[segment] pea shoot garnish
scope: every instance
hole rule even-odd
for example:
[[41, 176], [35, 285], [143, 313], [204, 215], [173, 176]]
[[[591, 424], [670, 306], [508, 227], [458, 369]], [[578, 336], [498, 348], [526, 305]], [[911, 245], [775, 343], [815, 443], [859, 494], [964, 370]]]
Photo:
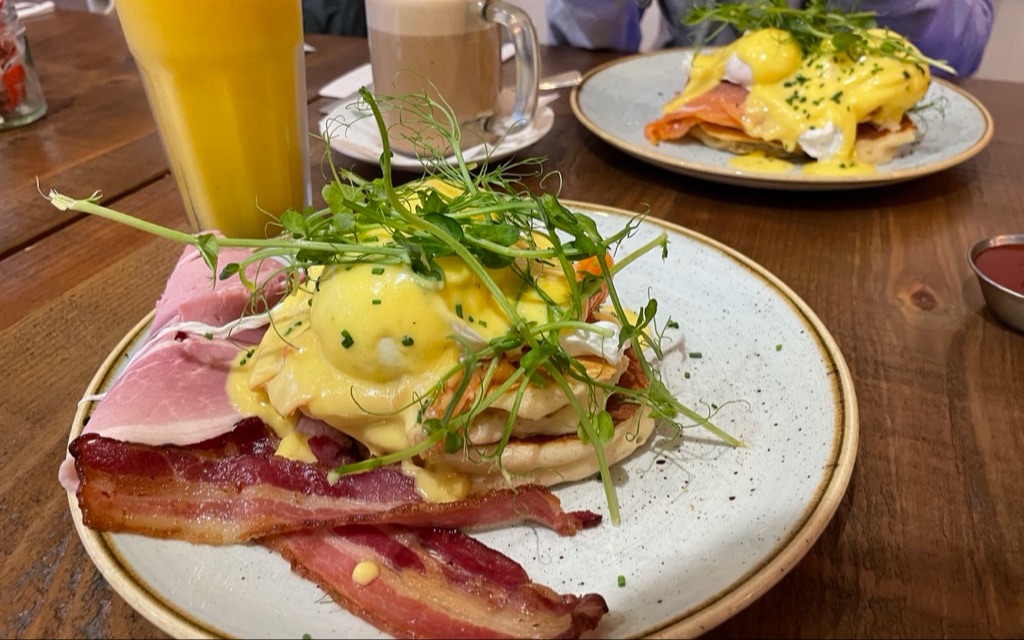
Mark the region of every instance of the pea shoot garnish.
[[772, 27], [788, 32], [798, 45], [805, 56], [814, 57], [824, 54], [844, 53], [853, 59], [869, 54], [912, 61], [924, 65], [929, 65], [955, 75], [955, 71], [946, 61], [933, 59], [922, 54], [904, 39], [877, 29], [876, 13], [871, 11], [853, 11], [845, 12], [830, 6], [828, 0], [809, 0], [803, 8], [793, 8], [784, 0], [751, 0], [746, 2], [724, 3], [713, 1], [690, 9], [684, 20], [687, 25], [694, 25], [706, 22], [716, 26], [710, 30], [707, 40], [711, 40], [729, 25], [741, 33]]
[[[326, 155], [332, 178], [322, 191], [326, 208], [284, 212], [279, 219], [281, 234], [267, 239], [224, 238], [211, 233], [189, 234], [159, 226], [99, 205], [99, 194], [79, 201], [52, 191], [48, 196], [55, 207], [98, 215], [196, 248], [221, 280], [237, 276], [259, 297], [260, 288], [244, 276], [247, 265], [278, 258], [290, 288], [317, 293], [321, 271], [369, 264], [373, 274], [382, 275], [388, 266], [406, 266], [424, 288], [444, 288], [447, 262], [455, 259], [477, 278], [500, 309], [508, 328], [503, 334], [478, 344], [453, 336], [462, 345], [462, 357], [434, 386], [418, 395], [423, 439], [409, 447], [336, 468], [329, 477], [333, 478], [423, 456], [436, 447], [448, 453], [469, 449], [501, 467], [502, 452], [511, 437], [520, 402], [531, 384], [560, 387], [579, 421], [578, 436], [593, 447], [612, 522], [619, 521], [618, 502], [603, 449], [616, 429], [604, 401], [613, 395], [677, 429], [701, 425], [731, 447], [742, 444], [710, 422], [709, 417], [683, 405], [665, 386], [654, 363], [663, 356], [654, 298], [634, 313], [627, 310], [614, 283], [614, 275], [641, 256], [657, 249], [667, 256], [667, 234], [661, 234], [626, 255], [616, 255], [622, 241], [633, 234], [643, 217], [630, 218], [619, 231], [604, 237], [593, 219], [564, 207], [554, 193], [533, 194], [523, 184], [524, 170], [539, 171], [540, 162], [533, 159], [496, 167], [468, 165], [461, 152], [461, 135], [450, 110], [424, 96], [377, 97], [362, 89], [363, 110], [374, 118], [382, 135], [381, 177], [370, 181], [334, 165], [330, 153]], [[632, 388], [592, 376], [581, 362], [568, 354], [558, 338], [566, 329], [605, 335], [608, 329], [588, 322], [588, 301], [606, 290], [608, 311], [621, 323], [617, 346], [628, 347], [650, 383], [644, 388]], [[388, 136], [381, 110], [400, 106], [421, 116], [444, 139], [444, 150], [423, 142], [424, 168], [429, 179], [396, 186], [392, 177]], [[472, 442], [470, 426], [481, 413], [509, 394], [514, 398], [503, 438], [493, 451], [481, 455]], [[546, 322], [527, 321], [493, 275], [510, 269], [531, 293], [545, 302]], [[534, 264], [562, 273], [569, 291], [567, 301], [555, 302], [537, 279]], [[247, 247], [254, 251], [243, 262], [218, 265], [220, 247]], [[515, 363], [515, 371], [499, 379], [495, 374], [501, 360]], [[357, 339], [344, 328], [337, 339], [348, 350]], [[475, 374], [482, 383], [477, 396], [466, 395]], [[449, 391], [453, 396], [438, 410], [433, 401]], [[400, 338], [403, 347], [415, 349], [411, 335]], [[462, 319], [465, 309], [457, 303], [453, 312]], [[572, 389], [582, 383], [586, 391], [582, 397]], [[446, 153], [454, 156], [454, 163], [441, 161]], [[452, 188], [437, 189], [437, 181]]]

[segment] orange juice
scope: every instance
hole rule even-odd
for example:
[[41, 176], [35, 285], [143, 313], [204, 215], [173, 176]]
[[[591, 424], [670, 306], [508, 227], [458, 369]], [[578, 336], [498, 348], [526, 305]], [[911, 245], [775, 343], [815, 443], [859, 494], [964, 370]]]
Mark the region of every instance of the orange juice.
[[117, 0], [116, 9], [128, 44], [136, 61], [193, 230], [218, 229], [230, 237], [261, 237], [277, 230], [267, 225], [288, 208], [300, 209], [310, 202], [303, 38], [300, 0]]

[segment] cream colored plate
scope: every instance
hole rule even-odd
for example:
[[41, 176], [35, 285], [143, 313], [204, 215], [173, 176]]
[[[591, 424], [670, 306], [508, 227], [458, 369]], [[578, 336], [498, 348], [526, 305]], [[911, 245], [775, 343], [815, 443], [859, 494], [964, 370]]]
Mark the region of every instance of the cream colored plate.
[[[614, 471], [623, 519], [617, 528], [608, 522], [568, 539], [541, 528], [517, 527], [476, 536], [522, 564], [533, 579], [562, 592], [600, 592], [611, 608], [595, 637], [695, 636], [729, 618], [779, 581], [816, 541], [838, 507], [853, 469], [858, 439], [858, 413], [852, 380], [841, 353], [821, 321], [786, 285], [747, 258], [705, 236], [651, 219], [641, 224], [625, 245], [636, 247], [665, 231], [671, 241], [666, 261], [657, 250], [629, 266], [616, 279], [627, 306], [637, 308], [655, 296], [663, 323], [670, 315], [681, 327], [667, 334], [686, 341], [665, 363], [664, 376], [672, 391], [693, 407], [717, 406], [716, 423], [748, 444], [739, 450], [723, 446], [699, 429], [687, 430], [680, 440], [661, 429], [648, 445]], [[292, 574], [287, 563], [258, 546], [207, 547], [120, 534], [98, 534], [82, 527], [76, 500], [69, 501], [78, 531], [90, 556], [118, 593], [162, 630], [177, 637], [382, 637], [378, 631], [332, 604], [316, 586]], [[601, 485], [594, 479], [556, 490], [566, 509], [605, 510]], [[145, 330], [147, 318], [111, 353], [86, 393], [104, 389]], [[592, 213], [605, 233], [622, 227], [628, 213], [579, 203], [565, 203], [575, 209]], [[76, 437], [91, 407], [86, 403], [76, 416], [70, 435]]]
[[877, 167], [873, 174], [852, 176], [820, 176], [803, 174], [797, 169], [783, 173], [739, 169], [729, 165], [734, 154], [710, 148], [690, 139], [653, 145], [643, 135], [643, 125], [661, 116], [661, 107], [681, 89], [681, 62], [685, 49], [670, 49], [621, 58], [592, 69], [571, 95], [571, 107], [578, 120], [594, 134], [624, 152], [658, 167], [689, 176], [735, 185], [784, 190], [830, 190], [872, 187], [896, 183], [932, 174], [962, 163], [982, 151], [991, 139], [993, 128], [991, 116], [980, 102], [965, 91], [940, 79], [934, 79], [922, 103], [934, 103], [937, 108], [923, 110], [913, 116], [923, 136], [909, 153]]

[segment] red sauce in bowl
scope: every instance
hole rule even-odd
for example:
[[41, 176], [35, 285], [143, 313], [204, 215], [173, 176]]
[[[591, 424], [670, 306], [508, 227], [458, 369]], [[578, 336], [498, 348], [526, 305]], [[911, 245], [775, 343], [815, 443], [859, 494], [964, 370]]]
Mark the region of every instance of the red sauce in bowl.
[[975, 263], [979, 270], [992, 281], [1019, 294], [1024, 296], [1024, 244], [1007, 244], [989, 247], [978, 254], [975, 258]]

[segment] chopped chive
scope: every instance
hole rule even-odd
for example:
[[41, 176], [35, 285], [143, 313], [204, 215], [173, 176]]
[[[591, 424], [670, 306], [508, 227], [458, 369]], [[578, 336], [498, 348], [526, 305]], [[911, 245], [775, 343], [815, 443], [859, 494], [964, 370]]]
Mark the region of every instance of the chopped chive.
[[617, 579], [617, 583], [619, 587], [624, 587], [626, 584], [626, 579], [624, 575], [619, 575]]
[[702, 358], [702, 353], [700, 352], [689, 352], [688, 356], [694, 359], [698, 359]]
[[689, 379], [691, 376], [692, 375], [688, 372], [684, 372], [684, 379]]
[[381, 303], [381, 299], [372, 299], [371, 302], [372, 305], [380, 305]]
[[384, 267], [373, 267], [370, 272], [374, 275], [379, 275], [383, 274], [385, 270]]
[[412, 337], [410, 336], [404, 336], [401, 342], [403, 346], [404, 346], [408, 347], [413, 345], [414, 341]]
[[463, 308], [461, 304], [460, 303], [455, 305], [455, 312], [458, 318], [462, 319], [463, 317]]
[[485, 328], [488, 326], [486, 321], [484, 320], [479, 320], [478, 323], [481, 327]]
[[342, 330], [341, 333], [342, 340], [341, 345], [346, 349], [350, 348], [354, 344], [354, 340], [350, 334], [347, 330]]
[[680, 327], [679, 323], [674, 320], [670, 318], [666, 321], [666, 326], [669, 328], [676, 329]]
[[782, 344], [780, 343], [775, 346], [775, 349], [777, 352], [782, 350]]
[[212, 339], [213, 338], [213, 334], [211, 332], [208, 332], [204, 333], [204, 338], [208, 340]]

